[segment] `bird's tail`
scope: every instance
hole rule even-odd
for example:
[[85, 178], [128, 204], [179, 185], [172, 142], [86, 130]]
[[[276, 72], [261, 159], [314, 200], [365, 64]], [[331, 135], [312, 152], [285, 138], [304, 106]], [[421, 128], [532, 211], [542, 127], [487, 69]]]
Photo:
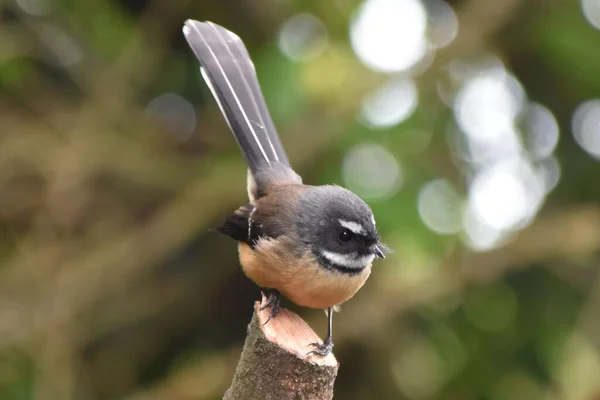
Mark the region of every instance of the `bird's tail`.
[[280, 164], [289, 167], [289, 161], [276, 131], [260, 89], [254, 66], [242, 41], [238, 36], [222, 27], [211, 22], [201, 22], [193, 20], [186, 20], [183, 30], [184, 34], [191, 48], [201, 64], [201, 73], [215, 98], [248, 163], [253, 174], [260, 170], [266, 169], [273, 164]]

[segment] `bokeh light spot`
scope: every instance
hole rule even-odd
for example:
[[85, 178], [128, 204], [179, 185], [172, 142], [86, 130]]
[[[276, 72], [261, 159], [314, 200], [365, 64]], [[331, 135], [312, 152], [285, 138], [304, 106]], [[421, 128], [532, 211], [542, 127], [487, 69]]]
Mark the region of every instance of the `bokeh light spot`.
[[582, 0], [581, 4], [583, 13], [585, 17], [591, 25], [600, 30], [600, 0]]
[[305, 13], [301, 13], [293, 16], [285, 22], [279, 34], [278, 41], [279, 48], [281, 52], [291, 59], [297, 61], [307, 61], [316, 57], [326, 49], [328, 41], [328, 35], [327, 30], [323, 23], [317, 18], [311, 14]]
[[442, 179], [427, 182], [421, 189], [418, 195], [418, 202], [417, 202], [419, 214], [425, 225], [436, 233], [445, 234], [449, 234], [458, 233], [461, 229], [461, 224], [462, 214], [460, 197], [449, 183]]
[[558, 143], [559, 137], [559, 129], [558, 124], [552, 112], [545, 107], [536, 103], [532, 103], [527, 108], [523, 120], [526, 147], [531, 155], [534, 159], [541, 159], [549, 157], [554, 151]]
[[536, 213], [545, 195], [545, 188], [535, 171], [528, 161], [523, 159], [518, 159], [500, 163], [484, 169], [476, 175], [470, 187], [469, 202], [472, 209], [485, 224], [494, 229], [501, 230], [510, 230], [519, 227], [528, 222]]
[[365, 98], [362, 105], [361, 115], [364, 121], [371, 127], [389, 127], [400, 123], [410, 117], [416, 108], [418, 103], [418, 90], [413, 80], [409, 79], [396, 79], [377, 89]]
[[495, 54], [489, 53], [484, 53], [482, 54], [478, 54], [469, 58], [457, 58], [452, 60], [449, 64], [447, 70], [449, 78], [456, 82], [460, 82], [464, 83], [472, 79], [476, 76], [483, 75], [494, 74], [505, 75], [506, 71], [505, 67], [501, 60]]
[[522, 108], [524, 94], [519, 84], [510, 76], [505, 73], [492, 70], [474, 77], [467, 82], [457, 97], [455, 104], [455, 116], [462, 130], [473, 140], [484, 142], [496, 141], [503, 138], [506, 132], [513, 130], [514, 120]]
[[414, 343], [398, 356], [392, 359], [396, 360], [392, 365], [392, 373], [401, 391], [409, 398], [416, 399], [427, 398], [436, 393], [443, 380], [440, 357], [434, 346], [429, 341], [419, 340]]
[[600, 159], [600, 99], [593, 100], [587, 101], [578, 106], [573, 115], [572, 124], [572, 128], [574, 136], [578, 144], [587, 152], [595, 158]]
[[427, 11], [429, 18], [428, 33], [427, 35], [431, 44], [437, 48], [442, 48], [448, 46], [455, 38], [458, 32], [459, 25], [457, 17], [452, 7], [442, 0], [425, 0], [423, 3]]
[[557, 159], [553, 156], [546, 159], [538, 161], [536, 166], [537, 168], [537, 173], [539, 178], [543, 184], [546, 194], [553, 190], [557, 185], [560, 179], [561, 173], [561, 168], [559, 163]]
[[491, 227], [483, 221], [481, 217], [470, 207], [467, 207], [464, 212], [463, 225], [463, 229], [465, 234], [464, 241], [467, 246], [476, 251], [487, 251], [494, 248], [503, 243], [507, 236], [506, 231], [501, 230]]
[[193, 133], [196, 127], [196, 113], [192, 104], [180, 95], [173, 93], [166, 93], [157, 97], [150, 102], [146, 110], [149, 116], [154, 119], [168, 132], [174, 135], [177, 140], [184, 141]]
[[342, 168], [342, 175], [347, 187], [358, 195], [368, 199], [382, 199], [393, 195], [401, 186], [403, 182], [403, 177], [401, 171], [400, 166], [394, 156], [385, 148], [379, 144], [371, 143], [365, 143], [356, 146], [347, 153], [343, 161]]
[[426, 33], [427, 25], [427, 16], [425, 8], [419, 0], [366, 0], [359, 9], [355, 18], [351, 23], [350, 36], [352, 47], [361, 61], [368, 67], [376, 71], [391, 72], [404, 71], [418, 63], [425, 54], [427, 49]]

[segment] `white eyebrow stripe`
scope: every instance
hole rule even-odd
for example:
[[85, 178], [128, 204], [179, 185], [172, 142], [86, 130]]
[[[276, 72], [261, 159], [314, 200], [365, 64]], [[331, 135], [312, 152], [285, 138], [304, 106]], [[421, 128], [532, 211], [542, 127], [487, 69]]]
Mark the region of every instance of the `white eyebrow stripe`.
[[360, 224], [352, 221], [348, 221], [341, 219], [337, 220], [339, 221], [340, 225], [356, 234], [362, 235], [366, 234], [366, 231], [364, 227]]
[[[206, 46], [215, 61], [216, 64], [224, 78], [230, 91], [234, 98], [238, 107], [242, 114], [263, 156], [267, 162], [267, 164], [270, 164], [270, 161], [265, 152], [246, 114], [236, 93], [233, 88], [231, 83], [228, 78], [221, 64], [210, 46], [198, 28], [194, 23], [192, 26]], [[203, 74], [203, 78], [207, 79], [208, 75]], [[208, 85], [211, 86], [212, 82], [208, 83]], [[222, 107], [220, 105], [221, 111], [223, 111]], [[226, 121], [227, 117], [224, 113]], [[228, 125], [231, 127], [228, 120]], [[217, 100], [218, 104], [220, 102]]]
[[373, 262], [375, 256], [370, 254], [358, 258], [354, 258], [353, 255], [342, 254], [325, 250], [321, 250], [322, 256], [332, 263], [338, 265], [351, 269], [361, 269], [367, 266]]

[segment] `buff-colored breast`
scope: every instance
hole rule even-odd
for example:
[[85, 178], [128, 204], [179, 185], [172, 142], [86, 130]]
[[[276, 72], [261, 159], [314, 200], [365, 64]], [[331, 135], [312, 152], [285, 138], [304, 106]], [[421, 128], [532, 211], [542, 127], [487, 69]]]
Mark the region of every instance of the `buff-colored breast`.
[[313, 256], [309, 255], [300, 259], [284, 250], [292, 247], [284, 243], [285, 239], [261, 239], [254, 249], [244, 243], [239, 244], [240, 260], [244, 273], [260, 287], [276, 289], [288, 299], [301, 306], [316, 308], [325, 308], [339, 305], [351, 298], [363, 285], [371, 273], [371, 264], [363, 269], [359, 274], [351, 275], [328, 270], [320, 266]]

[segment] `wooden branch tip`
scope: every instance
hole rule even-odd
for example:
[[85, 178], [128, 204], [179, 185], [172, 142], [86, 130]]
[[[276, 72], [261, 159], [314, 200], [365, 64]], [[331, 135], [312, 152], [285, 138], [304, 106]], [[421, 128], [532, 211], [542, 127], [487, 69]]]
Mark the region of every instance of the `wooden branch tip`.
[[[322, 341], [303, 319], [291, 311], [281, 308], [278, 315], [265, 324], [269, 316], [270, 308], [260, 311], [260, 302], [255, 302], [254, 313], [248, 328], [247, 336], [231, 387], [225, 392], [224, 400], [275, 399], [279, 400], [296, 399], [333, 399], [333, 387], [339, 365], [335, 357], [332, 353], [324, 357], [312, 354], [308, 355], [311, 349], [310, 343]], [[263, 297], [262, 302], [267, 300]]]

